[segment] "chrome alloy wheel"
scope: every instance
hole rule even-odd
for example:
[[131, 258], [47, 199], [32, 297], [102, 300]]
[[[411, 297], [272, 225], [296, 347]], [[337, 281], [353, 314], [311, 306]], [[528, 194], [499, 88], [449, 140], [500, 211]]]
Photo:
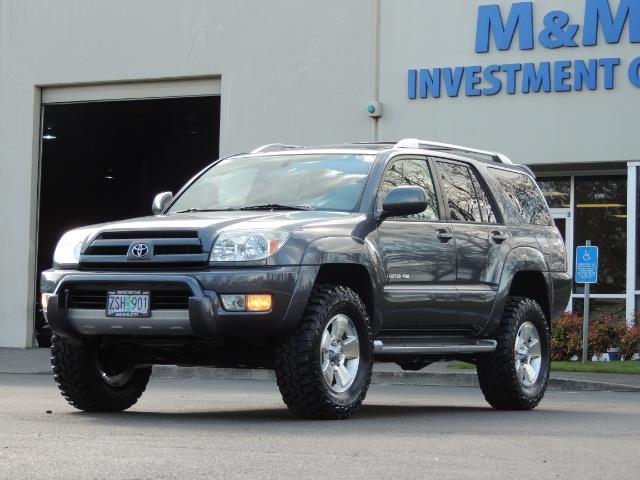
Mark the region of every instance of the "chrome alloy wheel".
[[515, 368], [520, 382], [524, 387], [529, 388], [533, 386], [538, 379], [542, 365], [540, 338], [537, 329], [533, 323], [529, 322], [525, 322], [519, 327], [515, 341]]
[[323, 333], [320, 348], [321, 371], [325, 382], [332, 392], [343, 393], [352, 385], [357, 373], [360, 359], [360, 349], [357, 331], [351, 319], [343, 314], [336, 314], [328, 323]]

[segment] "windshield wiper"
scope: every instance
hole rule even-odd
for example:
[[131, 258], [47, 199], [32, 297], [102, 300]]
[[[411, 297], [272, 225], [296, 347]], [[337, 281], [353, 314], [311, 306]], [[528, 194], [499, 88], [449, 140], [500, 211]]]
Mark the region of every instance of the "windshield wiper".
[[202, 212], [210, 212], [223, 211], [227, 211], [234, 210], [230, 208], [210, 209], [189, 208], [189, 209], [182, 210], [174, 212], [171, 213], [174, 214], [187, 213]]
[[307, 206], [296, 206], [277, 204], [265, 204], [261, 205], [257, 205], [237, 208], [239, 210], [301, 210], [305, 211], [312, 210], [312, 208]]

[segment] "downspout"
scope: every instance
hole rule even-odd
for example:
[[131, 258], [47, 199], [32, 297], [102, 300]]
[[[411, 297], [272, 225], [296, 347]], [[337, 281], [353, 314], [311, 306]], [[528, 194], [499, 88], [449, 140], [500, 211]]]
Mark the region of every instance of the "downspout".
[[[381, 0], [374, 0], [374, 45], [373, 68], [373, 98], [374, 102], [380, 102], [380, 41], [381, 19]], [[380, 119], [379, 115], [374, 117], [371, 117], [373, 122], [372, 127], [372, 140], [375, 142], [379, 141], [379, 125]]]

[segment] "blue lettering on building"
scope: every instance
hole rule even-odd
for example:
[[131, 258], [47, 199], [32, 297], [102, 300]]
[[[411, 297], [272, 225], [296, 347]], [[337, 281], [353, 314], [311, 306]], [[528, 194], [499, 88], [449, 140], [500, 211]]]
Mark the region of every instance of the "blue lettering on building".
[[519, 48], [522, 50], [529, 50], [534, 48], [533, 18], [533, 2], [523, 2], [513, 4], [505, 25], [499, 5], [485, 5], [479, 7], [476, 34], [476, 52], [481, 53], [488, 52], [490, 48], [491, 35], [493, 37], [498, 50], [509, 50], [517, 29], [519, 34]]
[[610, 44], [616, 44], [620, 41], [625, 24], [628, 22], [629, 26], [629, 41], [632, 43], [640, 43], [640, 0], [621, 0], [617, 11], [614, 15], [610, 7], [609, 0], [586, 0], [585, 16], [584, 23], [582, 44], [585, 46], [592, 46], [597, 45], [598, 37], [598, 30], [601, 29], [606, 42]]
[[[503, 91], [509, 94], [521, 93], [525, 94], [543, 92], [564, 92], [588, 90], [597, 90], [600, 85], [609, 90], [614, 88], [617, 76], [616, 72], [621, 63], [621, 58], [603, 58], [584, 60], [561, 60], [550, 62], [492, 65], [484, 68], [480, 66], [456, 67], [446, 67], [408, 71], [408, 95], [409, 99], [424, 98], [439, 98], [443, 95], [450, 97], [458, 97], [462, 92], [466, 96], [491, 96]], [[628, 74], [632, 84], [640, 88], [640, 56], [631, 63]]]
[[[609, 0], [585, 0], [583, 23], [577, 23], [568, 13], [561, 10], [553, 10], [540, 17], [534, 16], [534, 3], [530, 1], [513, 3], [508, 12], [502, 11], [499, 5], [481, 5], [478, 9], [475, 44], [475, 53], [486, 53], [492, 50], [502, 51], [517, 48], [521, 50], [532, 50], [538, 45], [547, 49], [572, 48], [597, 45], [600, 38], [609, 44], [619, 44], [627, 27], [629, 43], [640, 43], [640, 0], [619, 0], [617, 9], [613, 9]], [[619, 76], [617, 72], [620, 66], [626, 63], [619, 57], [604, 58], [573, 59], [527, 63], [519, 63], [461, 66], [440, 66], [433, 68], [409, 69], [407, 79], [408, 99], [468, 96], [492, 96], [502, 92], [512, 95], [517, 94], [564, 92], [604, 89], [614, 89]], [[630, 61], [626, 74], [630, 84], [640, 89], [640, 56]], [[533, 18], [542, 18], [542, 23], [538, 25]]]
[[630, 65], [629, 70], [629, 79], [633, 85], [640, 88], [640, 57], [633, 59]]
[[532, 63], [525, 63], [523, 68], [522, 91], [523, 94], [527, 94], [531, 91], [536, 92], [542, 91], [547, 92], [551, 92], [551, 70], [549, 62], [541, 62], [538, 67]]

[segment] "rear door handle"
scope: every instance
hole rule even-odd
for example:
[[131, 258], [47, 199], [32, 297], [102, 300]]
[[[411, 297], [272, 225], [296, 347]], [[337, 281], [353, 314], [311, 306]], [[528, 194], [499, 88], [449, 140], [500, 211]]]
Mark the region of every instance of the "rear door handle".
[[496, 243], [501, 243], [507, 240], [507, 236], [504, 234], [498, 231], [492, 231], [491, 234], [491, 239]]
[[454, 238], [454, 237], [453, 233], [443, 229], [439, 229], [438, 231], [437, 229], [437, 237], [440, 242], [445, 243], [449, 242], [450, 240]]

